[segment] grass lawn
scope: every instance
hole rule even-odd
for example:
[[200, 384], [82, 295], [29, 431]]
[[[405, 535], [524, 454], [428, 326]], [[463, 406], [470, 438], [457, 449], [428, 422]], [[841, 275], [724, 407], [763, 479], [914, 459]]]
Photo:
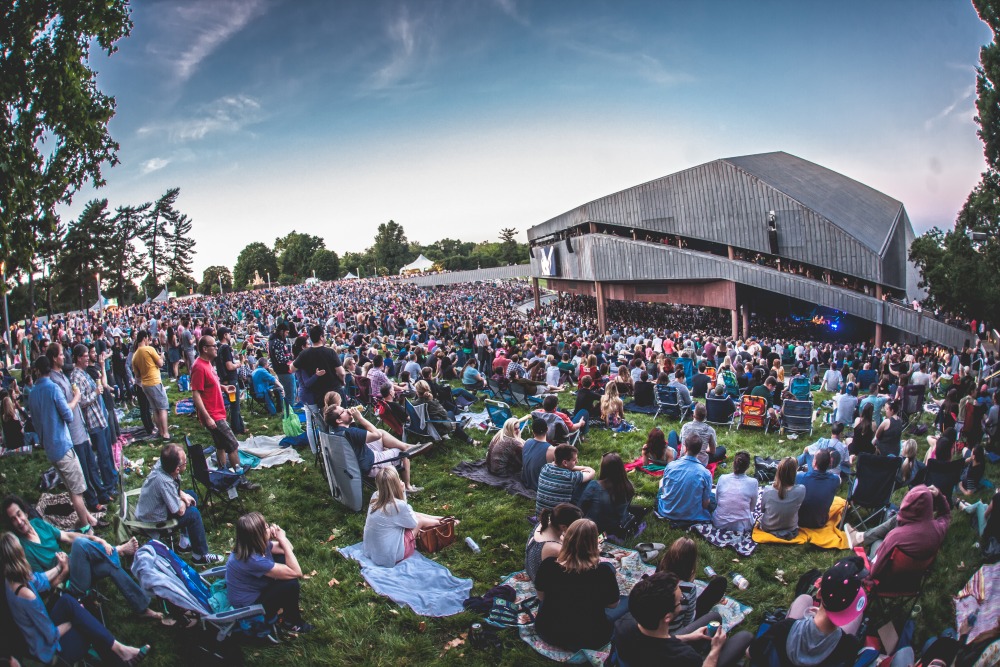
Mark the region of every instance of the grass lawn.
[[[374, 594], [360, 576], [358, 565], [341, 557], [333, 548], [361, 541], [365, 515], [352, 513], [329, 497], [328, 486], [305, 449], [306, 464], [258, 471], [252, 474], [263, 490], [244, 494], [247, 508], [262, 511], [268, 520], [284, 526], [309, 579], [302, 582], [303, 615], [317, 627], [313, 632], [276, 647], [245, 649], [246, 660], [253, 665], [350, 664], [380, 665], [477, 664], [525, 665], [547, 662], [508, 630], [505, 652], [499, 657], [481, 655], [462, 644], [445, 652], [444, 647], [478, 619], [470, 613], [443, 619], [423, 618]], [[410, 500], [416, 511], [455, 515], [461, 519], [460, 537], [471, 535], [483, 550], [478, 556], [459, 542], [434, 557], [458, 576], [474, 578], [474, 594], [481, 594], [509, 573], [522, 569], [533, 503], [450, 474], [451, 468], [461, 461], [483, 458], [486, 448], [447, 441], [414, 461], [413, 480], [426, 490]], [[828, 552], [808, 546], [759, 546], [753, 557], [737, 560], [735, 552], [718, 549], [695, 537], [699, 547], [699, 570], [709, 564], [722, 575], [737, 571], [750, 581], [749, 589], [735, 596], [755, 610], [743, 627], [755, 632], [764, 610], [789, 606], [798, 576], [812, 568], [824, 569], [848, 552]], [[956, 513], [944, 548], [921, 602], [922, 612], [918, 620], [918, 642], [955, 622], [951, 598], [980, 564], [976, 535], [966, 514]], [[154, 648], [147, 665], [196, 664], [185, 632], [133, 621], [122, 604], [107, 610], [109, 626], [121, 641], [135, 645], [150, 643]], [[639, 430], [615, 437], [604, 431], [593, 432], [581, 448], [580, 462], [597, 468], [604, 452], [618, 451], [627, 462], [636, 457], [653, 420], [643, 415], [629, 415]], [[37, 500], [39, 474], [49, 466], [42, 451], [0, 459], [0, 493], [19, 493], [31, 502]], [[740, 450], [774, 457], [797, 454], [812, 440], [750, 431], [718, 431], [718, 440], [732, 454]], [[210, 547], [219, 553], [232, 547], [232, 517], [217, 518], [205, 510]], [[175, 435], [190, 434], [193, 441], [210, 445], [210, 438], [194, 417], [170, 415]], [[641, 540], [668, 543], [684, 534], [651, 517]], [[638, 505], [653, 507], [658, 479], [634, 473]], [[249, 415], [243, 405], [249, 431], [256, 434], [272, 435], [280, 432], [280, 420]], [[125, 449], [130, 460], [144, 459], [147, 473], [159, 449], [138, 442]], [[121, 601], [114, 587], [101, 584], [114, 601]], [[664, 431], [678, 426], [662, 418], [657, 423]], [[567, 391], [562, 398], [563, 406], [571, 409], [573, 398]], [[813, 437], [828, 435], [829, 427], [818, 426]], [[777, 569], [784, 569], [787, 586], [775, 578]], [[991, 465], [987, 475], [995, 484], [1000, 478]], [[142, 478], [130, 477], [127, 487], [141, 486]], [[920, 438], [922, 457], [927, 447], [925, 438]], [[171, 403], [180, 396], [172, 386]]]

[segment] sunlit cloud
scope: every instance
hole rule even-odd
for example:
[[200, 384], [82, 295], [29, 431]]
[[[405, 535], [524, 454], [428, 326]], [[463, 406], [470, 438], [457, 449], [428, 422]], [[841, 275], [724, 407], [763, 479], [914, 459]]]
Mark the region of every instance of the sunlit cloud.
[[255, 99], [246, 95], [223, 96], [201, 108], [196, 115], [163, 122], [146, 125], [138, 129], [138, 135], [161, 135], [172, 141], [181, 143], [201, 140], [211, 134], [234, 134], [263, 119], [260, 103]]
[[142, 163], [141, 170], [142, 176], [164, 168], [172, 161], [166, 158], [154, 157]]

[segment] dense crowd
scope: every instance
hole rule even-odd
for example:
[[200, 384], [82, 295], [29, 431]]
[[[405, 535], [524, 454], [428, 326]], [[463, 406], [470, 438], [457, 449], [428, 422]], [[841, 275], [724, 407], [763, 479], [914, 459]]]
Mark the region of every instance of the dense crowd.
[[[48, 661], [57, 655], [71, 663], [88, 647], [132, 665], [150, 650], [121, 645], [79, 602], [96, 578], [111, 577], [137, 615], [159, 617], [121, 563], [138, 548], [134, 540], [114, 546], [94, 533], [107, 527], [97, 516], [121, 491], [112, 449], [120, 433], [115, 408], [138, 406], [146, 435], [160, 440], [160, 458], [142, 485], [135, 516], [151, 523], [176, 520], [184, 535], [179, 546], [198, 565], [225, 563], [229, 598], [235, 605], [259, 603], [291, 635], [311, 630], [298, 609], [298, 582], [304, 572], [284, 531], [256, 512], [242, 516], [235, 527], [235, 548], [227, 560], [211, 551], [196, 500], [179, 487], [188, 453], [172, 439], [163, 376], [189, 381], [197, 417], [215, 444], [218, 468], [237, 476], [246, 491], [258, 488], [240, 465], [241, 405], [250, 395], [276, 414], [287, 405], [303, 406], [311, 449], [321, 429], [344, 436], [375, 485], [364, 533], [364, 551], [377, 564], [390, 567], [414, 553], [416, 531], [441, 519], [411, 510], [406, 497], [419, 492], [408, 461], [423, 449], [403, 442], [389, 420], [407, 418], [400, 401], [411, 400], [453, 437], [470, 440], [458, 416], [491, 386], [518, 387], [539, 405], [526, 419], [510, 421], [490, 444], [487, 461], [494, 473], [520, 476], [537, 494], [537, 524], [526, 544], [526, 567], [542, 600], [536, 627], [543, 639], [567, 649], [597, 648], [611, 640], [622, 664], [736, 664], [745, 656], [777, 645], [782, 665], [829, 664], [856, 651], [869, 565], [856, 558], [837, 561], [821, 578], [816, 596], [797, 600], [784, 620], [756, 641], [746, 632], [727, 637], [710, 610], [726, 589], [715, 579], [699, 597], [693, 587], [697, 551], [686, 537], [654, 554], [659, 571], [621, 596], [612, 569], [601, 563], [598, 534], [619, 534], [634, 491], [618, 454], [604, 455], [597, 470], [580, 464], [574, 442], [593, 428], [627, 429], [627, 410], [656, 408], [659, 385], [668, 385], [694, 416], [678, 433], [649, 432], [640, 462], [663, 470], [656, 511], [677, 525], [705, 524], [736, 532], [752, 530], [757, 491], [746, 452], [726, 453], [706, 420], [709, 399], [732, 401], [743, 394], [764, 399], [775, 421], [795, 377], [834, 394], [832, 436], [809, 444], [798, 458], [783, 459], [763, 493], [760, 529], [786, 540], [801, 528], [822, 527], [841, 481], [865, 455], [899, 458], [901, 482], [911, 487], [896, 518], [864, 532], [847, 529], [852, 544], [866, 547], [877, 569], [891, 547], [920, 559], [941, 549], [952, 508], [951, 499], [924, 483], [927, 461], [916, 461], [916, 441], [905, 439], [900, 404], [919, 385], [938, 412], [928, 459], [964, 461], [960, 494], [973, 495], [984, 480], [984, 442], [999, 442], [995, 381], [980, 382], [998, 364], [982, 346], [960, 350], [924, 345], [815, 342], [780, 320], [753, 323], [761, 335], [733, 341], [727, 318], [712, 309], [611, 301], [607, 331], [598, 331], [594, 299], [564, 296], [525, 316], [517, 308], [533, 296], [523, 281], [420, 287], [396, 280], [366, 279], [177, 299], [31, 321], [13, 331], [14, 351], [4, 367], [0, 407], [5, 451], [41, 446], [70, 495], [78, 522], [73, 531], [56, 530], [16, 496], [3, 501], [7, 532], [0, 541], [9, 613], [24, 637], [6, 650]], [[996, 532], [991, 503], [963, 506], [984, 536]], [[70, 593], [51, 609], [41, 604], [42, 594], [68, 579]], [[576, 389], [574, 414], [559, 412], [557, 393]], [[734, 470], [713, 482], [712, 468], [730, 459]], [[382, 427], [360, 407], [377, 405]], [[912, 654], [899, 653], [892, 664], [912, 664]], [[521, 440], [522, 422], [533, 437]], [[854, 437], [840, 441], [846, 425]]]

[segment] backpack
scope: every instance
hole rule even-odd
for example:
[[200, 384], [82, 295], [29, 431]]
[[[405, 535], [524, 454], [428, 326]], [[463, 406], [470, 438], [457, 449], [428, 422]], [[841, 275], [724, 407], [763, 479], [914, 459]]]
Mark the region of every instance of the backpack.
[[760, 482], [766, 484], [774, 481], [780, 461], [774, 459], [770, 457], [766, 458], [754, 455], [754, 477]]

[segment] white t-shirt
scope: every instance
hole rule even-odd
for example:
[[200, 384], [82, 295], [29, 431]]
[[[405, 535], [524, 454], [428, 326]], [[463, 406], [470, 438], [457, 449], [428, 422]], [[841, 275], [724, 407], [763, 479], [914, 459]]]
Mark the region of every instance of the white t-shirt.
[[[372, 512], [372, 505], [369, 505], [363, 536], [363, 553], [377, 565], [384, 567], [392, 567], [403, 558], [405, 552], [404, 533], [406, 529], [415, 529], [418, 524], [414, 511], [406, 501], [396, 499], [393, 505], [387, 505], [382, 511]], [[377, 497], [377, 491], [372, 497], [373, 502]]]

